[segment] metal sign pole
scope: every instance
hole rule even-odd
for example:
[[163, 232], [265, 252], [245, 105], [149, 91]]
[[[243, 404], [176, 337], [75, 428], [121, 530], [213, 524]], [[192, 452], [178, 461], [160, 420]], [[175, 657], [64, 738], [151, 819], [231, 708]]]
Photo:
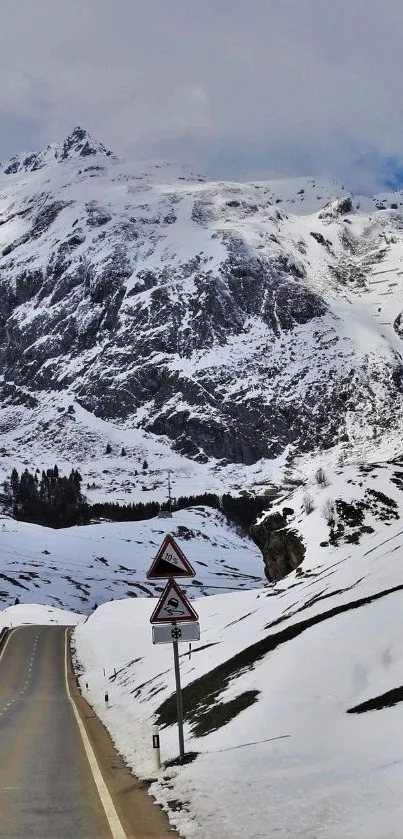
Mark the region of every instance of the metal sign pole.
[[179, 660], [178, 641], [173, 639], [174, 666], [175, 670], [176, 691], [177, 707], [178, 735], [179, 735], [179, 746], [180, 760], [183, 760], [185, 755], [184, 744], [183, 719], [183, 714], [182, 695], [180, 677], [180, 667]]

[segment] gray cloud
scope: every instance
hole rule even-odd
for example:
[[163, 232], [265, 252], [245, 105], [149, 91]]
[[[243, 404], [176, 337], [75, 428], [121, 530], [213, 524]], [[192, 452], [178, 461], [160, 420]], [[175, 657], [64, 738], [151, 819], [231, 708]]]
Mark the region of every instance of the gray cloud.
[[68, 0], [3, 0], [0, 36], [0, 68], [4, 82], [0, 91], [1, 124], [0, 157], [62, 137], [79, 122], [119, 153], [142, 157], [157, 156], [182, 158], [213, 177], [263, 177], [275, 174], [314, 174], [332, 171], [351, 181], [351, 185], [370, 188], [383, 178], [383, 157], [403, 158], [401, 141], [403, 109], [401, 93], [403, 6], [399, 0], [297, 0]]

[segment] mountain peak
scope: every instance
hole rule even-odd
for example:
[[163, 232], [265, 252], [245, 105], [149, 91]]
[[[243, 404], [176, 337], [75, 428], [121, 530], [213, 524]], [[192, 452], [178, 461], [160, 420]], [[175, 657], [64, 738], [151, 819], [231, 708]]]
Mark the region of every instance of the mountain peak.
[[93, 156], [98, 154], [102, 154], [106, 156], [112, 156], [112, 152], [105, 147], [102, 143], [93, 140], [91, 136], [86, 130], [79, 126], [76, 126], [60, 147], [60, 153], [59, 158], [64, 160], [72, 158]]
[[60, 143], [53, 143], [46, 146], [42, 151], [30, 153], [21, 153], [14, 156], [6, 163], [0, 167], [6, 175], [27, 172], [36, 171], [59, 161], [72, 160], [101, 155], [108, 157], [112, 157], [112, 152], [105, 147], [101, 142], [94, 140], [84, 128], [78, 126]]

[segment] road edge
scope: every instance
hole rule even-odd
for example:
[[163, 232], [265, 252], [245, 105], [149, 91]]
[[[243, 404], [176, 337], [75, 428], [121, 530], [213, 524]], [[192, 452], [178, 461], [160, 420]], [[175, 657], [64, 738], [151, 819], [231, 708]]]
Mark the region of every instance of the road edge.
[[105, 782], [96, 757], [70, 689], [69, 670], [69, 659], [71, 661], [69, 642], [69, 629], [65, 630], [65, 673], [66, 691], [78, 726], [92, 774], [111, 832], [113, 839], [127, 839], [127, 835], [123, 828], [107, 786]]
[[[68, 656], [68, 671], [70, 695], [95, 754], [102, 756], [102, 762], [98, 762], [103, 779], [115, 804], [120, 819], [126, 831], [126, 839], [174, 839], [180, 835], [169, 822], [167, 814], [148, 793], [149, 784], [136, 777], [122, 755], [118, 752], [106, 727], [81, 692], [73, 664], [72, 648], [70, 644], [73, 628], [69, 628], [66, 633]], [[137, 831], [133, 832], [132, 824], [136, 826]]]

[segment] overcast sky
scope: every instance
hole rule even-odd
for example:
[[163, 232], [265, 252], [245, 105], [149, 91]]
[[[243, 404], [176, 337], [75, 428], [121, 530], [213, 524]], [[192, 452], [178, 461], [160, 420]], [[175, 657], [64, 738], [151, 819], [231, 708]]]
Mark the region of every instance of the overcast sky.
[[403, 0], [148, 0], [2, 0], [0, 37], [1, 101], [0, 160], [15, 151], [37, 149], [50, 141], [62, 139], [76, 124], [82, 125], [119, 154], [133, 157], [178, 159], [191, 164], [209, 176], [240, 179], [298, 174], [335, 174], [350, 188], [369, 190], [403, 178]]

